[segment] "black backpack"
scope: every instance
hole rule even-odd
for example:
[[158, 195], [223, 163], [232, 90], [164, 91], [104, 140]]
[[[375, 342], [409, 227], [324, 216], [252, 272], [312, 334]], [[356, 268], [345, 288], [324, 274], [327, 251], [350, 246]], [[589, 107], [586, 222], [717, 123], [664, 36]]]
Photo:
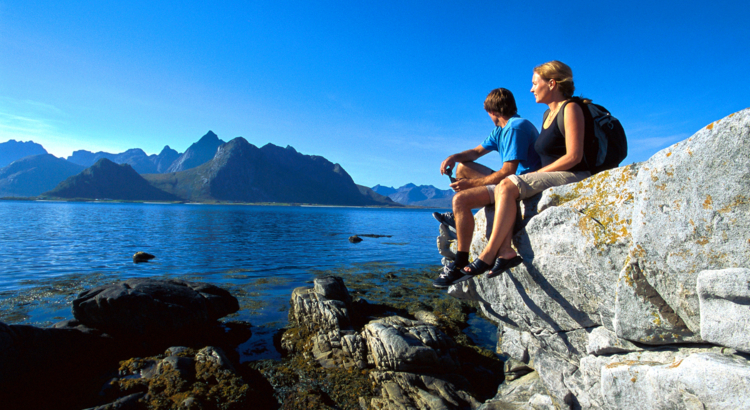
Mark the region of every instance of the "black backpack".
[[[611, 115], [609, 111], [601, 105], [595, 104], [590, 100], [573, 97], [567, 101], [563, 105], [559, 110], [560, 115], [557, 116], [557, 126], [565, 136], [564, 117], [564, 106], [569, 102], [575, 102], [582, 106], [586, 125], [584, 140], [584, 159], [592, 175], [602, 171], [618, 167], [627, 154], [627, 142], [624, 130], [618, 119]], [[544, 122], [549, 114], [549, 108], [544, 114]], [[593, 127], [593, 132], [589, 131]]]

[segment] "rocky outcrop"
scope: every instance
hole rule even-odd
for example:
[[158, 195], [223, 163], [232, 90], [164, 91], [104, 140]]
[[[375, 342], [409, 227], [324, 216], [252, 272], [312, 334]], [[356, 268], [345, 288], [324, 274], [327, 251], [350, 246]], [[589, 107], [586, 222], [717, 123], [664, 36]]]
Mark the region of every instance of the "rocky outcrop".
[[[750, 334], [748, 318], [748, 261], [750, 257], [750, 159], [750, 108], [711, 124], [688, 139], [661, 151], [645, 162], [602, 172], [579, 183], [548, 189], [534, 201], [525, 201], [521, 229], [514, 237], [514, 245], [525, 263], [494, 278], [480, 277], [449, 288], [450, 296], [479, 302], [484, 313], [499, 324], [498, 350], [536, 370], [555, 408], [688, 408], [700, 404], [708, 408], [750, 407], [750, 394], [744, 389], [731, 390], [748, 381], [746, 355]], [[476, 214], [476, 226], [471, 251], [473, 258], [485, 247], [493, 212], [482, 210]], [[720, 377], [721, 372], [732, 373], [732, 377]], [[698, 368], [711, 369], [699, 376]]]
[[[238, 310], [238, 301], [226, 291], [213, 285], [175, 280], [142, 279], [129, 280], [83, 292], [74, 302], [73, 312], [76, 319], [60, 322], [49, 328], [38, 328], [33, 326], [0, 324], [0, 402], [3, 408], [15, 409], [60, 408], [84, 408], [102, 401], [95, 393], [115, 385], [108, 382], [119, 361], [164, 349], [176, 343], [192, 346], [217, 346], [195, 356], [194, 362], [188, 362], [179, 354], [166, 355], [180, 357], [162, 360], [162, 365], [151, 370], [139, 359], [138, 366], [123, 368], [117, 394], [110, 394], [113, 408], [146, 408], [143, 400], [136, 407], [135, 402], [146, 397], [142, 393], [148, 389], [151, 404], [161, 400], [163, 407], [153, 405], [149, 408], [169, 408], [170, 401], [157, 397], [162, 389], [187, 398], [186, 392], [210, 401], [212, 393], [207, 393], [198, 386], [190, 388], [196, 379], [211, 389], [225, 389], [214, 396], [230, 395], [230, 390], [242, 387], [235, 383], [235, 375], [226, 373], [234, 370], [220, 351], [223, 345], [233, 349], [251, 336], [248, 327], [240, 324], [219, 326], [217, 319]], [[137, 380], [131, 370], [164, 376], [156, 379], [144, 376]], [[231, 383], [218, 380], [223, 373]], [[191, 366], [197, 369], [197, 375], [190, 370]], [[201, 371], [207, 372], [202, 382]]]
[[[419, 311], [414, 319], [393, 315], [377, 318], [367, 316], [367, 303], [361, 300], [354, 302], [340, 277], [324, 277], [315, 279], [313, 287], [298, 288], [293, 291], [289, 315], [290, 327], [282, 337], [281, 345], [286, 351], [314, 359], [325, 368], [361, 369], [368, 372], [376, 393], [374, 397], [361, 398], [362, 408], [477, 408], [480, 402], [472, 391], [473, 387], [464, 374], [480, 374], [487, 371], [460, 358], [468, 355], [459, 353], [459, 345], [436, 326], [438, 319], [431, 312]], [[499, 379], [501, 375], [488, 375]]]
[[136, 358], [120, 362], [118, 376], [109, 381], [103, 392], [108, 396], [116, 398], [111, 402], [91, 409], [104, 410], [115, 408], [147, 409], [200, 408], [243, 409], [258, 405], [257, 390], [243, 379], [222, 350], [211, 345], [198, 350], [179, 346], [168, 348], [164, 354], [143, 358]]

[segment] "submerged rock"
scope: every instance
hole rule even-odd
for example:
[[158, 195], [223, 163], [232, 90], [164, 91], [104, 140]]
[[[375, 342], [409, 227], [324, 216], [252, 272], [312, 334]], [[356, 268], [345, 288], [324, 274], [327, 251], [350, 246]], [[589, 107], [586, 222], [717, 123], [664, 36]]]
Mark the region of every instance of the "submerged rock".
[[146, 262], [150, 260], [155, 258], [155, 256], [151, 254], [145, 252], [141, 252], [139, 251], [133, 255], [133, 262], [136, 263]]
[[225, 290], [210, 284], [188, 282], [174, 279], [166, 280], [157, 280], [145, 278], [137, 278], [95, 288], [82, 293], [73, 302], [73, 314], [77, 320], [90, 327], [99, 329], [115, 335], [122, 335], [151, 337], [204, 327], [213, 323], [218, 319], [239, 310], [238, 300]]

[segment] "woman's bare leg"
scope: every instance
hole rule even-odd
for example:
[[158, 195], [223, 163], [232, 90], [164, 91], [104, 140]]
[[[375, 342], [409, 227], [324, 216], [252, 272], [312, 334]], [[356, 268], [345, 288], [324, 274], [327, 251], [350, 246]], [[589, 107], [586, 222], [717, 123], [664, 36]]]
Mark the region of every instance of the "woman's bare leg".
[[491, 266], [497, 257], [505, 259], [513, 258], [516, 254], [511, 245], [512, 231], [516, 218], [516, 202], [519, 197], [519, 192], [517, 186], [505, 178], [495, 189], [495, 215], [492, 233], [485, 248], [479, 256], [482, 261]]

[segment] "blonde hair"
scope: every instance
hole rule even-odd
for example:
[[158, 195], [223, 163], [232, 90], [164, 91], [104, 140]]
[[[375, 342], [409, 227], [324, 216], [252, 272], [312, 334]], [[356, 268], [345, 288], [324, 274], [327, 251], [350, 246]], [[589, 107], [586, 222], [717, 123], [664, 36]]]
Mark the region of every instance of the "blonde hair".
[[565, 98], [571, 98], [575, 89], [572, 70], [568, 65], [556, 60], [554, 60], [540, 65], [534, 68], [534, 72], [536, 73], [546, 81], [555, 80], [558, 85], [561, 92]]

